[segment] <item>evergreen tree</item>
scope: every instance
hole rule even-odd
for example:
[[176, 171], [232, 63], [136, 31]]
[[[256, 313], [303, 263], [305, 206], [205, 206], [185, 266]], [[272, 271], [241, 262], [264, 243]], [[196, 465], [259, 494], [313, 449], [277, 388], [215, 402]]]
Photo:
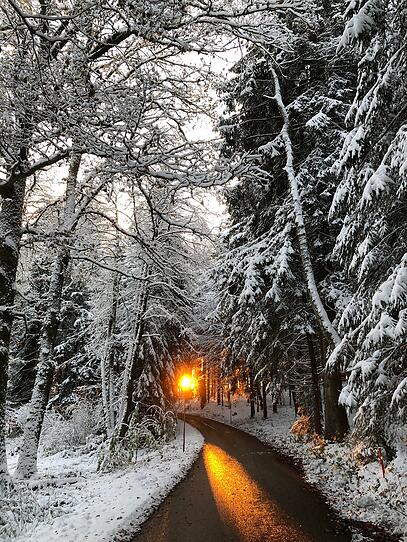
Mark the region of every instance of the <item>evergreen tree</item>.
[[[312, 309], [299, 244], [298, 226], [287, 176], [283, 121], [278, 103], [273, 99], [278, 91], [273, 73], [275, 58], [279, 61], [281, 72], [281, 94], [288, 116], [297, 182], [299, 187], [314, 275], [330, 319], [334, 320], [343, 305], [349, 290], [341, 270], [333, 265], [330, 256], [337, 230], [326, 222], [335, 180], [330, 170], [337, 154], [344, 131], [344, 121], [352, 89], [353, 66], [346, 57], [335, 58], [335, 42], [339, 27], [321, 15], [309, 15], [307, 27], [301, 20], [289, 21], [288, 36], [283, 52], [253, 48], [235, 68], [236, 74], [229, 86], [228, 104], [232, 114], [220, 127], [226, 139], [225, 156], [257, 155], [258, 162], [242, 175], [235, 186], [227, 191], [226, 199], [231, 216], [232, 225], [227, 235], [227, 253], [220, 270], [221, 310], [226, 315], [228, 344], [237, 359], [243, 357], [258, 370], [275, 360], [274, 374], [280, 360], [294, 355], [298, 360], [305, 347], [313, 366], [311, 370], [315, 398], [314, 409], [316, 426], [320, 415], [318, 365], [315, 361], [315, 352], [324, 368], [329, 340], [319, 314]], [[347, 426], [345, 411], [337, 405], [341, 384], [339, 371], [325, 372], [325, 433], [328, 437], [343, 436]]]
[[405, 420], [406, 413], [407, 371], [405, 344], [407, 328], [407, 261], [406, 176], [407, 130], [406, 41], [407, 3], [403, 0], [395, 2], [370, 0], [350, 3], [346, 12], [347, 22], [340, 46], [347, 47], [358, 45], [363, 53], [359, 63], [356, 95], [348, 115], [349, 130], [335, 168], [341, 177], [331, 208], [331, 217], [342, 219], [342, 228], [335, 245], [335, 254], [354, 282], [351, 298], [343, 313], [340, 324], [344, 339], [331, 358], [332, 366], [345, 356], [345, 365], [350, 374], [348, 384], [342, 395], [342, 401], [350, 406], [358, 406], [354, 431], [372, 445], [382, 444], [390, 450], [395, 416]]

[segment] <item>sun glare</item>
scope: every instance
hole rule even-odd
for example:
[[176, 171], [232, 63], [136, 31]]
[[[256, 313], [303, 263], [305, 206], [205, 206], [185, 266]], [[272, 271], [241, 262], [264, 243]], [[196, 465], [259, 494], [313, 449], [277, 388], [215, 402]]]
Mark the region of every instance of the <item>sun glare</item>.
[[190, 375], [184, 374], [181, 378], [179, 384], [180, 389], [184, 392], [191, 391], [195, 387], [194, 380]]

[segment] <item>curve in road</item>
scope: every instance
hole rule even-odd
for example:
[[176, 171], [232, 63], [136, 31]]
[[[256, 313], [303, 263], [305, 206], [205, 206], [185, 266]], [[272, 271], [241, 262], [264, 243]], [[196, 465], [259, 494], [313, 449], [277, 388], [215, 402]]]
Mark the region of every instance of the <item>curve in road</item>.
[[271, 449], [252, 436], [222, 423], [189, 415], [187, 421], [201, 432], [205, 438], [205, 444], [199, 458], [184, 481], [179, 484], [150, 519], [143, 524], [141, 531], [132, 542], [348, 542], [352, 539], [335, 520], [329, 508], [319, 495], [304, 482], [296, 471]]

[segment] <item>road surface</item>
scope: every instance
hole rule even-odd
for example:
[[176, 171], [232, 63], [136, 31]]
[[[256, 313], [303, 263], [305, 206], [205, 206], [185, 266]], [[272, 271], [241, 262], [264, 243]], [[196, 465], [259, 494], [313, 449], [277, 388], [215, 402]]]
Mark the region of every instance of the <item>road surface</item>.
[[145, 522], [140, 533], [134, 538], [133, 542], [349, 542], [351, 537], [342, 531], [332, 517], [328, 507], [317, 494], [304, 483], [297, 472], [268, 447], [253, 437], [234, 428], [215, 421], [188, 416], [187, 421], [201, 432], [205, 438], [203, 451], [185, 480], [178, 485], [149, 520]]

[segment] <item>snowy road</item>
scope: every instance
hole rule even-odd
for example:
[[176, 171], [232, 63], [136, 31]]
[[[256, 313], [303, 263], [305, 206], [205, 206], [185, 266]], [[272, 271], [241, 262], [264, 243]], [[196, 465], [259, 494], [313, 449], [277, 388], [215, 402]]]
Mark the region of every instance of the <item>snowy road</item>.
[[350, 540], [350, 536], [340, 532], [339, 526], [331, 516], [329, 508], [302, 480], [298, 473], [269, 448], [250, 435], [215, 421], [189, 416], [187, 421], [205, 436], [205, 444], [200, 457], [185, 480], [171, 493], [151, 519], [145, 523], [140, 534], [132, 542], [345, 542]]

